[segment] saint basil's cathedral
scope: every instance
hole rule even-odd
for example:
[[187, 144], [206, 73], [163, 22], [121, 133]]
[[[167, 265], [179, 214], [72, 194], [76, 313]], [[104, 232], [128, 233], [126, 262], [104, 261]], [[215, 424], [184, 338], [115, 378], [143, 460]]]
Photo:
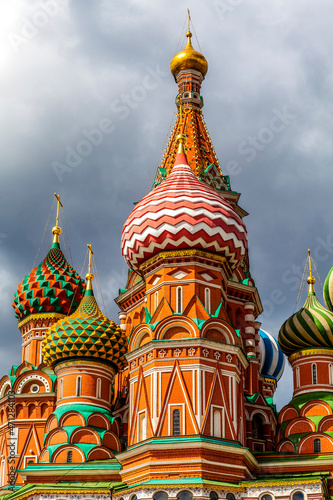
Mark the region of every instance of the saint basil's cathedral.
[[[263, 330], [257, 318], [262, 312], [261, 300], [250, 271], [246, 228], [244, 222], [247, 212], [238, 205], [240, 194], [232, 190], [228, 176], [223, 175], [203, 117], [201, 85], [209, 68], [205, 56], [193, 49], [189, 30], [186, 47], [171, 60], [171, 72], [177, 84], [177, 119], [151, 191], [136, 205], [125, 222], [121, 239], [121, 250], [129, 268], [127, 282], [115, 300], [119, 308], [119, 326], [101, 312], [93, 291], [92, 246], [88, 245], [89, 261], [86, 279], [82, 279], [66, 260], [59, 243], [59, 213], [61, 202], [57, 195], [57, 216], [50, 250], [44, 259], [18, 286], [13, 305], [22, 337], [22, 362], [0, 379], [0, 496], [7, 500], [71, 500], [219, 500], [319, 500], [333, 496], [333, 267], [327, 276], [324, 287], [325, 307], [317, 300], [309, 256], [308, 294], [304, 306], [285, 321], [280, 330], [278, 341]], [[273, 402], [274, 391], [283, 372], [285, 355], [293, 370], [293, 399], [278, 413]]]

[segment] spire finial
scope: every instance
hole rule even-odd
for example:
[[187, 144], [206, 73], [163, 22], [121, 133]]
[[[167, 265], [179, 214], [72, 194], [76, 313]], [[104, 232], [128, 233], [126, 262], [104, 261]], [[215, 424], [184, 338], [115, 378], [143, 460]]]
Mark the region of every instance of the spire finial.
[[87, 273], [86, 277], [87, 283], [86, 291], [92, 291], [92, 281], [94, 277], [94, 276], [91, 272], [92, 259], [92, 255], [95, 253], [92, 250], [92, 246], [91, 244], [87, 244], [87, 245], [89, 252], [88, 275]]
[[315, 293], [314, 288], [314, 286], [313, 286], [316, 280], [315, 279], [312, 275], [311, 262], [311, 258], [310, 249], [308, 249], [309, 268], [309, 276], [307, 279], [307, 283], [309, 284], [309, 288], [308, 293]]
[[53, 227], [52, 232], [54, 236], [53, 243], [58, 243], [59, 245], [59, 236], [61, 233], [61, 229], [59, 226], [59, 212], [60, 206], [63, 207], [63, 205], [60, 199], [60, 195], [57, 195], [55, 192], [54, 194], [57, 200], [57, 209], [56, 222], [56, 226]]
[[187, 39], [187, 47], [188, 47], [192, 46], [191, 41], [192, 34], [190, 30], [191, 18], [190, 14], [190, 10], [188, 9], [187, 8], [188, 16], [188, 30], [186, 34]]
[[177, 154], [181, 153], [185, 154], [185, 149], [184, 145], [186, 141], [186, 136], [182, 133], [181, 133], [177, 136], [176, 140], [179, 142]]

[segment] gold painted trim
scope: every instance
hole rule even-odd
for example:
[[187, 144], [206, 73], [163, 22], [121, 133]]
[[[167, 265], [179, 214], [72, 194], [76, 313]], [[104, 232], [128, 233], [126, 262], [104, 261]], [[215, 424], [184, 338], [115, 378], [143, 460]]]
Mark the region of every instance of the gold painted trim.
[[227, 259], [219, 255], [204, 251], [193, 249], [189, 250], [184, 250], [172, 251], [160, 252], [139, 266], [139, 270], [141, 271], [145, 269], [155, 262], [161, 259], [171, 258], [178, 257], [187, 257], [196, 256], [204, 258], [208, 260], [214, 260], [223, 263], [227, 263]]
[[247, 488], [255, 487], [255, 488], [263, 486], [267, 487], [268, 486], [278, 486], [306, 484], [314, 483], [318, 483], [322, 484], [322, 482], [320, 478], [316, 479], [318, 480], [312, 479], [305, 479], [299, 478], [301, 479], [288, 479], [275, 481], [259, 482], [260, 481], [253, 482], [243, 482], [243, 486], [245, 483]]
[[320, 354], [329, 355], [333, 355], [333, 348], [314, 348], [310, 349], [307, 349], [295, 352], [289, 357], [289, 361], [291, 362], [300, 357], [314, 355]]
[[39, 314], [32, 314], [18, 323], [18, 327], [20, 328], [27, 324], [28, 322], [32, 320], [47, 319], [52, 319], [56, 318], [57, 319], [61, 319], [65, 317], [65, 315], [64, 314], [56, 313], [41, 313]]

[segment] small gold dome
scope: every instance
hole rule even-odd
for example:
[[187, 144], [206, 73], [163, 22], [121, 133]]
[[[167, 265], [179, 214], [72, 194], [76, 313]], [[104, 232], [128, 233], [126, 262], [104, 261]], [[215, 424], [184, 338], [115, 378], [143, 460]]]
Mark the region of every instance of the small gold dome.
[[180, 71], [184, 69], [192, 69], [197, 70], [201, 72], [204, 77], [208, 70], [208, 65], [207, 61], [203, 55], [195, 50], [194, 49], [191, 43], [191, 39], [192, 35], [190, 31], [186, 34], [187, 38], [187, 44], [184, 50], [175, 55], [172, 60], [170, 66], [171, 72], [174, 76]]

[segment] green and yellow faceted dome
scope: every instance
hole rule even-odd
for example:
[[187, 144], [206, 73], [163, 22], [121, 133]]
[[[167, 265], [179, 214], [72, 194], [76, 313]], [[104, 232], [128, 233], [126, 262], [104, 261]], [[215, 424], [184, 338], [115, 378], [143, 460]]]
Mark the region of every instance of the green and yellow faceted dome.
[[307, 280], [309, 284], [309, 290], [307, 298], [303, 307], [284, 322], [280, 330], [278, 340], [281, 349], [285, 355], [290, 356], [297, 351], [316, 348], [322, 349], [324, 348], [333, 349], [333, 313], [320, 304], [315, 294], [313, 286], [315, 280], [311, 275]]
[[126, 365], [125, 354], [127, 350], [127, 341], [123, 333], [118, 325], [103, 315], [98, 306], [92, 290], [88, 288], [77, 310], [72, 315], [62, 319], [50, 328], [43, 341], [42, 353], [45, 363], [52, 367], [59, 362], [73, 358], [83, 357], [102, 359], [120, 369]]

